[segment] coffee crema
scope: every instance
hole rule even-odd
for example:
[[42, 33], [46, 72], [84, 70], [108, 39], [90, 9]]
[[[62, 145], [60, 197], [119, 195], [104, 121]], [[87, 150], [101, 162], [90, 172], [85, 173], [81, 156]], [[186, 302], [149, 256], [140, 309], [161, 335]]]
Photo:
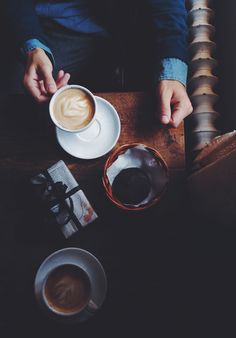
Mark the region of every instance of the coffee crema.
[[85, 307], [88, 301], [90, 294], [91, 287], [90, 286], [90, 282], [88, 277], [84, 271], [78, 267], [73, 265], [68, 264], [60, 266], [51, 272], [45, 284], [45, 297], [48, 304], [51, 309], [59, 313], [66, 314], [71, 314], [79, 312]]
[[82, 90], [78, 88], [70, 88], [61, 92], [55, 99], [53, 106], [53, 113], [54, 117], [59, 125], [66, 129], [73, 131], [81, 129], [87, 126], [92, 119], [95, 113], [95, 106], [93, 101], [89, 94]]

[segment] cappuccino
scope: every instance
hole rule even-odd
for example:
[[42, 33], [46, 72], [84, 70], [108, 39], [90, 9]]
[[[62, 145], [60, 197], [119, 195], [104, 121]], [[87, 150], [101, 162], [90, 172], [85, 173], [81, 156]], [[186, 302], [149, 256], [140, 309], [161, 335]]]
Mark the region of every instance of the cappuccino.
[[94, 116], [95, 112], [95, 104], [93, 99], [89, 93], [82, 89], [78, 88], [68, 88], [56, 94], [52, 107], [52, 114], [58, 125], [70, 131], [78, 131], [86, 127], [90, 123]]
[[89, 279], [86, 273], [80, 268], [74, 265], [69, 264], [65, 264], [58, 267], [53, 270], [49, 275], [47, 279], [45, 284], [44, 291], [45, 300], [50, 309], [60, 314], [72, 314], [80, 312], [87, 304], [89, 299], [90, 293], [91, 288]]

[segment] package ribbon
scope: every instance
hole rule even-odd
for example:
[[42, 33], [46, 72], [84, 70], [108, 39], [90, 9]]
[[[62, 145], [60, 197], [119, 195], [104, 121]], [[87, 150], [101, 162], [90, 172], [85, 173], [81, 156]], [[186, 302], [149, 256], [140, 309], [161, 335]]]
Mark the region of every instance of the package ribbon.
[[[43, 189], [44, 193], [43, 198], [47, 205], [51, 210], [57, 206], [58, 208], [58, 212], [53, 211], [54, 216], [56, 217], [57, 221], [61, 226], [67, 224], [71, 219], [79, 228], [81, 225], [74, 213], [74, 206], [73, 201], [70, 197], [74, 194], [79, 190], [79, 186], [74, 187], [74, 188], [67, 192], [68, 186], [62, 182], [54, 182], [51, 177], [47, 170], [40, 175], [40, 180], [34, 180], [33, 184], [40, 185]], [[65, 217], [61, 217], [63, 213]], [[67, 198], [69, 203], [66, 202]], [[67, 213], [64, 212], [67, 211]]]
[[49, 168], [43, 171], [39, 174], [31, 179], [31, 183], [34, 187], [34, 195], [42, 202], [45, 209], [50, 212], [63, 234], [65, 238], [68, 238], [92, 222], [98, 217], [84, 193], [80, 188], [77, 182], [64, 162], [60, 160]]

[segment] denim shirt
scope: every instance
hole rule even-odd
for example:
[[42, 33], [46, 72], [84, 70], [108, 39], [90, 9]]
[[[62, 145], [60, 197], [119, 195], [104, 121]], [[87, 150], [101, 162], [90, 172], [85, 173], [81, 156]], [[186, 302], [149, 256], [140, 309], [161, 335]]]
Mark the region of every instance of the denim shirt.
[[[94, 33], [105, 36], [106, 32], [103, 27], [96, 22], [94, 18], [90, 17], [88, 9], [86, 5], [86, 0], [77, 0], [73, 1], [56, 3], [38, 3], [36, 6], [36, 12], [39, 17], [44, 17], [49, 18], [61, 25], [69, 29], [83, 33]], [[179, 59], [175, 58], [163, 58], [161, 61], [160, 71], [156, 81], [165, 80], [176, 80], [180, 82], [185, 86], [186, 86], [188, 68], [186, 63]], [[38, 48], [44, 49], [55, 65], [55, 61], [53, 55], [50, 49], [38, 39], [28, 39], [23, 46], [22, 51], [26, 53], [33, 49]]]

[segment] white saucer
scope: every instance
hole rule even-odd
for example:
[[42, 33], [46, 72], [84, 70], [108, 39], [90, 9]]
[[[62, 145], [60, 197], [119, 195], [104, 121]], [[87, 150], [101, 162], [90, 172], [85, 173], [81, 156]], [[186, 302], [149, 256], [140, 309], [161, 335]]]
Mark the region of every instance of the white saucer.
[[[82, 321], [93, 315], [102, 305], [105, 299], [106, 294], [107, 290], [107, 280], [105, 272], [101, 264], [96, 257], [89, 252], [85, 250], [78, 248], [71, 247], [59, 250], [53, 253], [44, 260], [40, 266], [37, 272], [35, 279], [34, 285], [35, 295], [37, 300], [39, 304], [46, 313], [51, 317], [58, 320], [67, 322]], [[89, 303], [89, 310], [87, 309], [84, 314], [80, 314], [68, 316], [61, 316], [49, 310], [45, 305], [43, 301], [42, 290], [45, 279], [49, 272], [55, 268], [65, 264], [71, 264], [76, 265], [86, 271], [88, 275], [91, 285], [91, 293]]]
[[[96, 119], [92, 126], [86, 130], [81, 133], [72, 133], [64, 131], [57, 127], [56, 128], [56, 134], [58, 142], [63, 149], [68, 153], [73, 156], [82, 159], [94, 159], [102, 156], [109, 152], [116, 144], [120, 135], [120, 129], [121, 129], [119, 116], [117, 112], [113, 106], [106, 100], [100, 97], [95, 96], [97, 107]], [[95, 134], [92, 137], [91, 134]]]

